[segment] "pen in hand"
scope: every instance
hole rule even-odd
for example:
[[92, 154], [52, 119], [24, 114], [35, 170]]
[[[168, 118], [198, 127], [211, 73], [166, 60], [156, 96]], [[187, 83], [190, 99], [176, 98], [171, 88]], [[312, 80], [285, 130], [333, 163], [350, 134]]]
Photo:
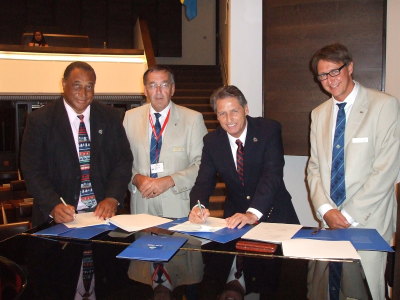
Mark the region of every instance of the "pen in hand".
[[[61, 196], [60, 199], [60, 200], [62, 203], [63, 204], [68, 207], [68, 206], [65, 201]], [[75, 213], [73, 216], [75, 220]]]
[[200, 201], [199, 199], [197, 202], [197, 205], [200, 211], [201, 217], [204, 223], [205, 221], [203, 211]]

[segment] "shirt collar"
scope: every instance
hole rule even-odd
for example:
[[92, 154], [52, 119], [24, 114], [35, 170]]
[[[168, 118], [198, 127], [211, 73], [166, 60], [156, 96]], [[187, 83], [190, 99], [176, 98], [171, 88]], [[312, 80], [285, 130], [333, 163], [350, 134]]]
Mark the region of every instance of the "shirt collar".
[[227, 133], [229, 141], [231, 145], [236, 145], [236, 140], [239, 139], [243, 144], [244, 147], [245, 143], [247, 132], [248, 123], [246, 118], [246, 126], [239, 138], [234, 137], [228, 133]]
[[[170, 101], [166, 108], [165, 107], [162, 111], [158, 112], [158, 113], [160, 113], [162, 118], [163, 117], [166, 116], [171, 106], [171, 101]], [[154, 117], [154, 113], [157, 113], [154, 109], [151, 104], [150, 102], [150, 113], [152, 117]]]
[[64, 105], [66, 109], [70, 123], [71, 123], [77, 120], [78, 119], [77, 117], [78, 115], [82, 115], [84, 116], [84, 120], [90, 120], [90, 109], [91, 105], [88, 106], [83, 113], [79, 114], [74, 111], [72, 107], [68, 104], [64, 98], [63, 99]]
[[355, 84], [350, 94], [341, 102], [337, 101], [332, 95], [332, 97], [334, 105], [341, 103], [347, 102], [346, 107], [346, 108], [352, 106], [355, 100], [359, 90], [359, 84], [357, 81], [353, 81]]

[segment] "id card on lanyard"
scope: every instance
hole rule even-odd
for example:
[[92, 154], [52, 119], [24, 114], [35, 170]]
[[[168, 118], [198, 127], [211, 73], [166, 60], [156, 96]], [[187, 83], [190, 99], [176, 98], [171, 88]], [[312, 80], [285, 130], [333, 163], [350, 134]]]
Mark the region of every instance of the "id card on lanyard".
[[[149, 112], [149, 120], [154, 138], [157, 142], [157, 144], [161, 138], [162, 140], [162, 135], [169, 120], [170, 113], [169, 109], [167, 116], [161, 129], [158, 134], [157, 134], [155, 126], [152, 118]], [[156, 174], [164, 171], [163, 163], [158, 162], [161, 149], [158, 149], [157, 153], [156, 154], [156, 162], [152, 163], [150, 167], [151, 174]]]

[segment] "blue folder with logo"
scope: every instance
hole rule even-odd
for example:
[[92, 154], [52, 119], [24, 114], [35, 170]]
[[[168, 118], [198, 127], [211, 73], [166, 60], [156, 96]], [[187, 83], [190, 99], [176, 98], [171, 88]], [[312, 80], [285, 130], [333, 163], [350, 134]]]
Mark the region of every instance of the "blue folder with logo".
[[378, 251], [393, 252], [393, 249], [389, 245], [375, 229], [359, 228], [335, 229], [334, 230], [330, 229], [315, 230], [315, 228], [302, 228], [292, 237], [293, 239], [297, 238], [314, 239], [318, 240], [339, 241], [350, 241], [353, 245], [356, 250], [371, 251]]
[[188, 239], [181, 237], [168, 236], [150, 235], [145, 235], [136, 240], [119, 254], [118, 253], [117, 258], [130, 259], [158, 262], [165, 262], [170, 260], [173, 256], [179, 249]]
[[117, 227], [111, 224], [109, 225], [98, 225], [79, 228], [69, 228], [63, 224], [57, 224], [42, 230], [35, 233], [37, 235], [55, 236], [66, 237], [84, 239], [89, 239], [93, 237], [106, 231], [114, 230]]
[[[226, 243], [233, 240], [237, 239], [241, 237], [253, 227], [249, 225], [245, 225], [244, 227], [240, 229], [236, 228], [232, 229], [224, 228], [214, 232], [184, 232], [187, 234], [198, 237], [206, 239], [220, 243]], [[189, 219], [186, 217], [178, 219], [173, 221], [156, 226], [164, 229], [169, 229], [169, 228], [185, 222]]]

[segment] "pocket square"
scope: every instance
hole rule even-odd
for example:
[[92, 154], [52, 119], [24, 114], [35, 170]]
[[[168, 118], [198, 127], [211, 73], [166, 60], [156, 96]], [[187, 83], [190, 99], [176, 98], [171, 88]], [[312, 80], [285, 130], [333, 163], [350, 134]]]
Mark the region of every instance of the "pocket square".
[[173, 152], [181, 152], [185, 151], [185, 148], [183, 147], [173, 147]]
[[363, 137], [361, 138], [352, 138], [352, 143], [368, 143], [368, 137]]

